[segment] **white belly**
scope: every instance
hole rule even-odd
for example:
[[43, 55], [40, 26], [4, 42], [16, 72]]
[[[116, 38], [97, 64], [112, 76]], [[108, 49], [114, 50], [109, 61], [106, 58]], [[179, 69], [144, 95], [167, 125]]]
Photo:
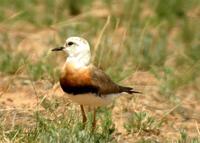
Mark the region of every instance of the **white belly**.
[[96, 107], [101, 106], [105, 106], [111, 103], [113, 98], [113, 97], [117, 96], [116, 94], [104, 95], [103, 95], [100, 97], [90, 93], [88, 94], [72, 95], [68, 95], [68, 96], [72, 101], [82, 105], [94, 106]]

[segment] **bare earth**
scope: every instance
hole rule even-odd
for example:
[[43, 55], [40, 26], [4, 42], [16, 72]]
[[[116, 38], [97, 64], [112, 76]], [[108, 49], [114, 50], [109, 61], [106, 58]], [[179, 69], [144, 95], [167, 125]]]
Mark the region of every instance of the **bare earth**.
[[[160, 141], [163, 139], [170, 141], [175, 140], [180, 137], [180, 129], [185, 129], [191, 137], [199, 136], [200, 120], [200, 112], [199, 99], [192, 95], [193, 90], [188, 87], [187, 89], [181, 89], [177, 96], [182, 100], [178, 104], [174, 104], [170, 103], [167, 99], [160, 95], [158, 89], [159, 81], [151, 74], [147, 72], [142, 72], [138, 71], [133, 74], [129, 79], [124, 81], [123, 84], [132, 85], [134, 82], [134, 87], [144, 93], [136, 96], [132, 95], [127, 95], [121, 96], [115, 100], [114, 105], [112, 109], [112, 119], [114, 122], [116, 130], [114, 134], [118, 142], [131, 142], [136, 141], [142, 137], [149, 138], [147, 137], [156, 138]], [[29, 80], [25, 77], [18, 75], [12, 76], [1, 76], [0, 83], [1, 94], [0, 97], [0, 111], [8, 111], [16, 110], [20, 112], [27, 112], [34, 111], [38, 106], [40, 110], [44, 110], [40, 105], [42, 99], [37, 97], [39, 95], [47, 99], [57, 98], [57, 96], [60, 100], [68, 98], [64, 94], [59, 86], [59, 83], [52, 85], [48, 80], [33, 82]], [[145, 133], [132, 133], [128, 134], [124, 127], [124, 123], [132, 113], [137, 112], [141, 112], [144, 111], [155, 118], [158, 121], [163, 121], [162, 125], [157, 132]], [[13, 120], [13, 117], [9, 116], [5, 116], [5, 120]], [[75, 108], [80, 107], [75, 104]], [[67, 103], [71, 101], [66, 100]]]

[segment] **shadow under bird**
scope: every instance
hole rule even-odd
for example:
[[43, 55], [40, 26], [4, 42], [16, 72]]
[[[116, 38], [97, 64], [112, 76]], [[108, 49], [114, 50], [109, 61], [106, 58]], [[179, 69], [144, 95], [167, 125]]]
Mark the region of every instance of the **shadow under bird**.
[[66, 92], [70, 99], [74, 102], [80, 104], [81, 111], [82, 115], [83, 122], [84, 124], [87, 120], [84, 109], [84, 106], [89, 106], [94, 109], [93, 120], [93, 129], [96, 125], [96, 108], [100, 106], [104, 106], [109, 104], [115, 96], [121, 93], [126, 93], [130, 94], [135, 93], [141, 93], [136, 91], [132, 88], [119, 85], [115, 83], [100, 69], [91, 64], [90, 60], [91, 58], [90, 46], [86, 40], [80, 37], [71, 37], [66, 40], [65, 45], [60, 47], [52, 49], [52, 51], [65, 51], [68, 55], [66, 61], [61, 72], [60, 81], [60, 85], [64, 92]]

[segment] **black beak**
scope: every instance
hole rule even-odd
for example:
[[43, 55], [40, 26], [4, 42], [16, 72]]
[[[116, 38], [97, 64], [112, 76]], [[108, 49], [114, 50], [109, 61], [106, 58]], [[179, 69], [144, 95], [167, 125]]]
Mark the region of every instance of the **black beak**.
[[66, 47], [59, 47], [51, 49], [51, 51], [61, 51]]

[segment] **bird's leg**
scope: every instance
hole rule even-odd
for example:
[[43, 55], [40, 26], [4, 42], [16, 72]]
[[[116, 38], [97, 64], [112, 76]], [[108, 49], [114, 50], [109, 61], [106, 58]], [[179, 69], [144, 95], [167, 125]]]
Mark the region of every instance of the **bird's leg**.
[[93, 118], [92, 126], [93, 128], [93, 132], [96, 127], [96, 108], [94, 106]]
[[80, 105], [82, 117], [82, 121], [84, 125], [85, 124], [87, 120], [87, 117], [86, 117], [83, 105]]

